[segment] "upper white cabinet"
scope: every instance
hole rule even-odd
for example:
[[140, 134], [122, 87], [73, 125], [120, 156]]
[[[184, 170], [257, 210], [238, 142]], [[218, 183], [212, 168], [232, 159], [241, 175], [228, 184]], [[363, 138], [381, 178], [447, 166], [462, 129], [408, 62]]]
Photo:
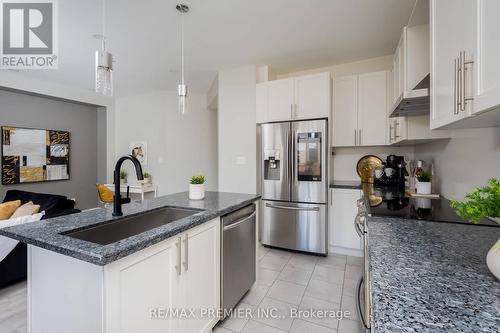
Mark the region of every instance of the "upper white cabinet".
[[381, 71], [358, 75], [358, 145], [364, 146], [373, 145], [386, 145], [386, 123], [387, 101], [387, 83], [388, 71]]
[[282, 80], [271, 81], [267, 82], [268, 96], [268, 117], [267, 121], [272, 121], [291, 120], [294, 109], [294, 79], [286, 79]]
[[266, 83], [261, 83], [256, 85], [256, 122], [259, 123], [263, 123], [267, 122], [268, 116], [268, 97], [269, 97], [268, 93], [268, 89]]
[[[469, 15], [474, 16], [472, 12], [466, 13], [465, 3], [475, 2], [475, 0], [431, 0], [431, 7], [431, 111], [431, 128], [437, 128], [457, 121], [471, 115], [471, 103], [466, 103], [465, 107], [459, 106], [460, 95], [462, 92], [462, 88], [469, 88], [460, 84], [462, 81], [461, 72], [459, 72], [461, 53], [466, 50], [465, 31], [464, 19]], [[467, 50], [466, 56], [471, 58], [471, 50]], [[471, 75], [467, 75], [467, 82], [470, 82]], [[467, 94], [471, 94], [470, 89], [465, 89]], [[465, 71], [466, 74], [470, 74], [470, 71]]]
[[370, 73], [334, 78], [333, 117], [333, 146], [337, 147], [356, 146], [368, 146], [385, 145], [386, 141], [387, 89], [388, 75], [388, 71], [379, 71]]
[[[473, 44], [477, 45], [477, 57], [471, 58], [478, 62], [475, 67], [477, 72], [477, 83], [476, 94], [474, 102], [473, 113], [478, 113], [500, 106], [500, 22], [498, 18], [500, 11], [500, 1], [496, 0], [477, 0], [467, 5], [467, 7], [476, 6], [476, 11], [466, 13], [468, 17], [467, 25], [466, 40], [470, 40], [477, 36], [478, 40]], [[478, 18], [476, 23], [475, 18]]]
[[294, 78], [295, 90], [295, 108], [293, 118], [296, 119], [305, 119], [329, 117], [331, 109], [331, 80], [330, 73], [321, 73], [321, 74], [298, 77]]
[[358, 136], [357, 132], [358, 126], [358, 78], [357, 74], [352, 76], [339, 77], [334, 79], [333, 108], [333, 146], [355, 146], [357, 142]]
[[[431, 128], [439, 128], [451, 125], [457, 128], [498, 126], [500, 125], [500, 65], [498, 61], [500, 57], [500, 23], [496, 15], [500, 9], [500, 2], [496, 0], [431, 0], [431, 105]], [[480, 114], [484, 114], [479, 117], [472, 117]]]
[[256, 89], [256, 122], [261, 123], [277, 121], [284, 121], [304, 119], [325, 118], [329, 116], [331, 108], [331, 81], [329, 72], [292, 78], [265, 82], [257, 84]]

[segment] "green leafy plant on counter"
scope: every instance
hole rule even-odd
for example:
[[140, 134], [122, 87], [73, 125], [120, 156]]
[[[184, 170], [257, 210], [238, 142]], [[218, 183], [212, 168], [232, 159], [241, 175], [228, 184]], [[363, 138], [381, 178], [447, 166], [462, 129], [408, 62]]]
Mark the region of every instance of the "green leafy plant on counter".
[[418, 177], [417, 178], [419, 182], [431, 182], [432, 178], [432, 174], [428, 171], [422, 171]]
[[120, 179], [124, 180], [128, 178], [128, 174], [127, 171], [123, 170], [121, 170], [120, 173]]
[[144, 178], [151, 178], [151, 174], [147, 172], [144, 172], [143, 174]]
[[204, 184], [205, 182], [205, 176], [200, 174], [199, 175], [195, 175], [191, 177], [190, 183], [193, 184]]
[[487, 186], [483, 187], [477, 188], [472, 191], [465, 196], [465, 200], [461, 202], [456, 200], [451, 200], [450, 206], [455, 209], [455, 210], [458, 215], [476, 224], [481, 218], [490, 217], [500, 217], [500, 179], [490, 179]]

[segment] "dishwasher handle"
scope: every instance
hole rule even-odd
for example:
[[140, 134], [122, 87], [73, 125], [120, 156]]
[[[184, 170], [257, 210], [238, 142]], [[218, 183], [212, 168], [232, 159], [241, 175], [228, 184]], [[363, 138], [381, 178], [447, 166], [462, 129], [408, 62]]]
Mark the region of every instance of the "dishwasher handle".
[[239, 219], [232, 223], [223, 227], [223, 231], [227, 231], [237, 227], [240, 225], [253, 218], [256, 216], [256, 211], [254, 211], [254, 212], [240, 219]]
[[279, 209], [291, 210], [310, 211], [318, 211], [321, 209], [318, 207], [298, 207], [290, 206], [276, 205], [267, 203], [266, 206], [266, 207]]

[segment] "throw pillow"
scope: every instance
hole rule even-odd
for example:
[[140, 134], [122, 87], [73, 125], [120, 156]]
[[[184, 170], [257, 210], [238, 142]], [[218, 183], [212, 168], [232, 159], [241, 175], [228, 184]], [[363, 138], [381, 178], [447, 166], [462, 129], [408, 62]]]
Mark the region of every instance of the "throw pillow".
[[38, 213], [40, 209], [40, 205], [34, 205], [32, 201], [20, 206], [14, 213], [10, 218], [11, 219], [18, 217], [24, 216], [31, 215]]
[[0, 204], [0, 220], [4, 220], [9, 219], [16, 210], [21, 204], [21, 200], [13, 200], [15, 201], [11, 201]]
[[102, 202], [107, 203], [112, 203], [113, 201], [114, 194], [113, 193], [108, 187], [103, 184], [97, 184], [97, 188], [99, 193], [99, 197]]

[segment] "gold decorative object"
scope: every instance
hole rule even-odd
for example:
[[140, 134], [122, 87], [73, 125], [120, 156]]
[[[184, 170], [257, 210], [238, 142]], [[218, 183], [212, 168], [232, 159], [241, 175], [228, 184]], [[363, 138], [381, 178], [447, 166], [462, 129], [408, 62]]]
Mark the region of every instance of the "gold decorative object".
[[377, 168], [381, 168], [383, 164], [382, 160], [378, 157], [373, 155], [366, 155], [361, 158], [358, 162], [356, 168], [357, 172], [363, 183], [374, 183], [374, 170]]

